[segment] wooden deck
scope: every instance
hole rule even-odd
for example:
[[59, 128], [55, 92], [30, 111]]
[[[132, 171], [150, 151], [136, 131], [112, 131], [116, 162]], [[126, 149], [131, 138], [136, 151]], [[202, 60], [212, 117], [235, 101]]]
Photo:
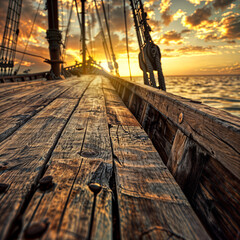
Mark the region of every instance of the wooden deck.
[[[7, 83], [1, 84], [0, 93], [0, 110], [1, 114], [0, 125], [0, 239], [24, 239], [29, 238], [56, 239], [209, 239], [208, 236], [184, 195], [155, 149], [147, 135], [133, 115], [124, 104], [107, 78], [88, 75], [79, 78], [75, 77], [62, 81], [40, 81], [17, 83]], [[53, 186], [40, 185], [42, 177], [53, 176]], [[88, 186], [92, 183], [99, 183], [102, 188], [100, 192], [92, 192]]]

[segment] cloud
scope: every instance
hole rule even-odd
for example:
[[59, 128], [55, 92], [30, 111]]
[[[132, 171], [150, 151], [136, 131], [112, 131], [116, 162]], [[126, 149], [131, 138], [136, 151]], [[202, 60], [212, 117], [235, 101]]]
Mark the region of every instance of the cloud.
[[149, 25], [151, 28], [151, 30], [155, 33], [156, 32], [160, 32], [161, 28], [162, 29], [161, 25], [161, 21], [152, 19], [151, 19], [149, 20], [148, 21]]
[[171, 0], [162, 0], [160, 4], [160, 13], [163, 13], [169, 10], [172, 3], [171, 4]]
[[234, 13], [231, 11], [228, 12], [226, 12], [222, 14], [222, 17], [225, 17], [230, 15]]
[[214, 32], [209, 33], [200, 37], [206, 41], [220, 40], [224, 40], [226, 39], [228, 43], [233, 43], [236, 41], [234, 40], [240, 39], [240, 16], [237, 15], [239, 14], [231, 14], [230, 16], [224, 17], [222, 19], [217, 25], [214, 29]]
[[[111, 30], [115, 32], [118, 31], [124, 33], [125, 31], [124, 15], [123, 11], [122, 6], [118, 6], [114, 8], [113, 7], [110, 14], [111, 14], [110, 22]], [[127, 8], [127, 19], [128, 31], [130, 30], [133, 25], [133, 21], [131, 16], [131, 12], [129, 8]]]
[[211, 8], [209, 7], [203, 6], [205, 7], [196, 9], [192, 15], [183, 17], [182, 22], [184, 26], [188, 26], [190, 29], [195, 27], [199, 25], [205, 21], [209, 21], [208, 20], [212, 13], [211, 12]]
[[8, 2], [10, 1], [6, 0], [1, 0], [0, 15], [1, 16], [0, 19], [0, 27], [1, 25], [0, 32], [0, 36], [2, 40], [2, 37], [4, 30], [6, 18], [7, 10], [8, 6]]
[[208, 72], [215, 72], [227, 74], [240, 74], [240, 63], [238, 62], [236, 62], [229, 65], [219, 66], [211, 66], [199, 69], [201, 70], [199, 71]]
[[202, 53], [215, 53], [215, 51], [214, 51], [212, 46], [205, 47], [201, 46], [188, 46], [180, 48], [179, 47], [178, 52], [179, 52], [183, 54]]
[[221, 38], [234, 39], [240, 39], [240, 17], [235, 15], [232, 15], [222, 19], [220, 23], [220, 27], [219, 29], [221, 33]]
[[186, 0], [189, 2], [195, 5], [199, 5], [202, 1], [205, 1], [205, 5], [209, 4], [207, 3], [214, 1], [212, 0]]
[[187, 13], [182, 10], [180, 8], [173, 16], [173, 20], [176, 21], [177, 20], [186, 14]]
[[223, 10], [225, 9], [234, 2], [237, 0], [214, 0], [213, 5], [213, 6], [215, 9], [219, 9]]
[[170, 10], [170, 8], [171, 4], [172, 4], [170, 0], [162, 0], [160, 4], [160, 8], [161, 17], [165, 26], [168, 26], [172, 21], [176, 21], [187, 13], [182, 10], [183, 9], [178, 9], [178, 11], [176, 13], [172, 14]]
[[176, 31], [172, 30], [173, 31], [169, 31], [164, 34], [160, 37], [160, 43], [167, 45], [172, 44], [181, 44], [183, 43], [183, 39], [181, 35], [181, 33], [177, 33]]
[[228, 40], [227, 43], [232, 44], [236, 44], [236, 41], [234, 40]]
[[171, 0], [162, 0], [160, 4], [160, 13], [162, 13], [161, 17], [163, 21], [163, 24], [167, 26], [173, 21], [173, 16], [170, 12]]
[[200, 4], [202, 0], [188, 0], [189, 2], [195, 5], [199, 5]]
[[236, 6], [237, 5], [232, 3], [227, 9], [231, 9], [230, 10], [235, 8]]
[[165, 57], [177, 57], [199, 55], [211, 55], [216, 54], [216, 50], [215, 52], [212, 46], [203, 47], [205, 46], [196, 46], [188, 45], [190, 46], [186, 46], [176, 49], [163, 49], [162, 52], [162, 56]]
[[192, 31], [189, 29], [185, 29], [181, 31], [182, 35], [184, 33], [188, 33]]
[[166, 11], [162, 14], [161, 19], [162, 17], [163, 23], [166, 27], [167, 26], [173, 21], [173, 17], [170, 13], [169, 11], [170, 10]]

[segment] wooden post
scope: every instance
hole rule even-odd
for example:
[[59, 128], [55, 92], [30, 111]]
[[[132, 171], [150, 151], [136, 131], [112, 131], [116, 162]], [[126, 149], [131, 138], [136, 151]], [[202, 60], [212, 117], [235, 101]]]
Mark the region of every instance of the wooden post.
[[47, 0], [48, 18], [48, 23], [47, 38], [49, 43], [50, 61], [46, 61], [51, 65], [51, 69], [54, 75], [55, 75], [54, 78], [60, 78], [60, 65], [62, 62], [60, 58], [61, 53], [60, 52], [61, 36], [62, 38], [60, 30], [59, 32], [58, 12], [58, 1], [56, 0]]
[[86, 0], [81, 0], [82, 6], [82, 52], [83, 50], [82, 60], [83, 74], [86, 74], [86, 44], [85, 39], [86, 41], [85, 34], [85, 4]]

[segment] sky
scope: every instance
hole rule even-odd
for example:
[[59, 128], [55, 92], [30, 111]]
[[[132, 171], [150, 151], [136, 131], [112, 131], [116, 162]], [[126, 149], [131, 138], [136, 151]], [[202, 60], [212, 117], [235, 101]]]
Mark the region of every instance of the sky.
[[[196, 75], [227, 74], [240, 74], [240, 0], [147, 0], [143, 1], [145, 10], [149, 19], [148, 22], [152, 29], [151, 36], [155, 43], [160, 47], [162, 56], [162, 66], [164, 75]], [[48, 43], [46, 39], [47, 19], [47, 12], [45, 9], [45, 0], [23, 0], [22, 12], [20, 22], [18, 44], [17, 49], [23, 51], [29, 37], [29, 41], [27, 52], [43, 56], [47, 59], [49, 58]], [[105, 4], [108, 11], [109, 21], [114, 49], [119, 67], [120, 76], [128, 76], [129, 74], [125, 40], [125, 29], [123, 13], [123, 0], [104, 0]], [[108, 67], [102, 45], [102, 40], [94, 8], [93, 1], [88, 0], [86, 8], [88, 9], [86, 17], [88, 23], [91, 27], [92, 39], [89, 35], [87, 26], [87, 42], [89, 51], [96, 61], [106, 68]], [[72, 65], [77, 61], [81, 61], [80, 50], [81, 50], [80, 33], [75, 6], [74, 6], [64, 60], [66, 66]], [[126, 0], [127, 6], [127, 17], [129, 41], [130, 57], [132, 75], [141, 76], [142, 72], [139, 67], [138, 60], [138, 56], [139, 50], [129, 2]], [[20, 71], [20, 73], [28, 68], [33, 72], [37, 72], [49, 70], [50, 66], [41, 59], [25, 55]], [[64, 42], [67, 24], [72, 0], [59, 0], [59, 20]], [[1, 41], [4, 29], [8, 4], [8, 0], [0, 0], [1, 5], [0, 10], [0, 41]], [[36, 13], [39, 1], [40, 1], [40, 7], [31, 37], [29, 35], [34, 17]], [[18, 67], [22, 55], [18, 53], [15, 60], [15, 67]], [[97, 0], [100, 12], [102, 17], [102, 10], [100, 7], [100, 0]], [[79, 0], [79, 10], [80, 12], [81, 1]], [[105, 29], [105, 24], [103, 20], [102, 23]]]

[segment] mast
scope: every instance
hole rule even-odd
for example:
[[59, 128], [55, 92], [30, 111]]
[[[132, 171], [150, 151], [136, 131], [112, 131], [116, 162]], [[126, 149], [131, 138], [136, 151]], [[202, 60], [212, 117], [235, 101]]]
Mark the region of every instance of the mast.
[[83, 74], [86, 74], [86, 44], [85, 39], [86, 41], [85, 32], [85, 4], [86, 0], [81, 0], [82, 6], [82, 49], [83, 53], [82, 58]]
[[56, 79], [60, 78], [61, 69], [60, 71], [60, 65], [62, 62], [60, 58], [61, 55], [60, 46], [62, 38], [61, 33], [59, 30], [58, 11], [58, 1], [56, 0], [47, 0], [48, 18], [48, 22], [47, 39], [49, 43], [50, 61], [47, 61], [47, 63], [51, 64], [51, 70], [54, 75], [56, 75], [52, 77]]

